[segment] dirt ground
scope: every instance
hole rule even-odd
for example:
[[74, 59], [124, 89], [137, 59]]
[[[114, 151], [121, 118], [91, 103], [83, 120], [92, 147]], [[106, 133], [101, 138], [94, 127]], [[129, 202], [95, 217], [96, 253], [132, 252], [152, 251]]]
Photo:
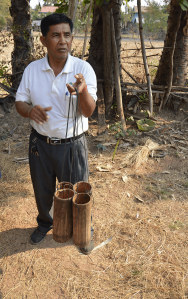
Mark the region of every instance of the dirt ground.
[[[28, 141], [31, 128], [28, 120], [16, 114], [14, 104], [6, 115], [0, 106], [0, 114], [5, 115], [0, 120], [0, 128], [3, 128], [0, 135], [0, 168], [1, 172], [0, 187], [0, 298], [18, 299], [95, 298], [173, 299], [181, 299], [188, 298], [188, 244], [187, 240], [188, 232], [188, 149], [188, 130], [187, 123], [181, 123], [187, 116], [188, 109], [185, 105], [181, 111], [173, 112], [169, 108], [158, 114], [158, 106], [154, 107], [156, 123], [155, 129], [149, 133], [143, 133], [138, 130], [135, 122], [128, 121], [128, 130], [136, 133], [121, 139], [113, 161], [112, 158], [117, 140], [108, 126], [117, 122], [116, 118], [106, 122], [107, 127], [105, 136], [97, 136], [97, 112], [89, 120], [90, 126], [87, 135], [89, 151], [90, 181], [93, 188], [94, 203], [92, 207], [95, 249], [89, 256], [83, 255], [73, 243], [72, 239], [64, 244], [56, 243], [53, 239], [53, 231], [50, 231], [45, 239], [41, 244], [34, 246], [29, 243], [29, 238], [36, 225], [37, 211], [29, 171], [28, 161], [18, 162], [17, 158], [28, 158]], [[150, 151], [146, 145], [148, 139], [159, 144], [158, 150]], [[137, 157], [142, 152], [141, 164], [136, 166], [128, 157]], [[133, 67], [129, 69], [133, 76], [137, 74], [142, 82], [142, 72]], [[133, 47], [135, 43], [124, 44], [128, 48]], [[144, 160], [144, 153], [148, 153], [148, 159]], [[96, 247], [105, 241], [108, 241], [100, 247]]]

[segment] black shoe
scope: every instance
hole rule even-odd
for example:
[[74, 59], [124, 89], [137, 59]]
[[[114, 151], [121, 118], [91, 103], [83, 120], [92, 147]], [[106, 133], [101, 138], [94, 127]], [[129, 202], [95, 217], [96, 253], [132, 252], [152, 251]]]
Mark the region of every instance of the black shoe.
[[91, 253], [91, 252], [94, 248], [94, 242], [95, 241], [91, 240], [89, 245], [85, 247], [79, 249], [81, 250], [83, 254], [87, 255]]
[[46, 232], [42, 232], [38, 229], [40, 228], [38, 226], [37, 228], [31, 235], [30, 242], [32, 245], [36, 245], [40, 243], [44, 238], [49, 230], [51, 230], [51, 228], [49, 228]]

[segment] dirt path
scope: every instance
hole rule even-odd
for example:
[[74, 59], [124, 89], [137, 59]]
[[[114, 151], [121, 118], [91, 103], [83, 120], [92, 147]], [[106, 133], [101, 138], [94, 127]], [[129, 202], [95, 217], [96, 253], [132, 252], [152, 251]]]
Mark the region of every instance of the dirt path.
[[[73, 244], [72, 240], [66, 244], [59, 244], [52, 239], [52, 230], [40, 245], [36, 246], [29, 245], [29, 237], [36, 225], [37, 212], [27, 163], [15, 163], [14, 158], [28, 157], [28, 141], [30, 129], [28, 121], [17, 115], [13, 106], [10, 113], [0, 120], [0, 127], [4, 126], [4, 132], [1, 136], [0, 147], [1, 164], [0, 197], [0, 298], [38, 298], [42, 299], [71, 298], [127, 298], [146, 299], [150, 298], [175, 299], [188, 297], [188, 251], [187, 247], [188, 221], [188, 172], [187, 153], [188, 131], [185, 127], [181, 130], [180, 121], [158, 117], [157, 126], [160, 134], [142, 135], [138, 134], [135, 138], [129, 137], [120, 144], [112, 164], [112, 157], [115, 145], [109, 146], [103, 151], [97, 148], [98, 144], [109, 142], [115, 138], [110, 134], [103, 136], [102, 141], [96, 135], [97, 128], [95, 116], [90, 119], [90, 129], [88, 138], [90, 171], [90, 181], [93, 187], [94, 203], [92, 209], [95, 232], [94, 236], [95, 246], [112, 237], [111, 241], [106, 245], [96, 250], [89, 256], [83, 256]], [[148, 138], [159, 143], [163, 148], [162, 152], [167, 154], [164, 158], [151, 158], [138, 168], [132, 167], [126, 167], [124, 160], [128, 154], [144, 145]], [[109, 172], [100, 172], [97, 167], [104, 170]], [[15, 132], [9, 134], [17, 126]], [[143, 201], [136, 199], [137, 195]], [[10, 147], [11, 153], [7, 154]]]

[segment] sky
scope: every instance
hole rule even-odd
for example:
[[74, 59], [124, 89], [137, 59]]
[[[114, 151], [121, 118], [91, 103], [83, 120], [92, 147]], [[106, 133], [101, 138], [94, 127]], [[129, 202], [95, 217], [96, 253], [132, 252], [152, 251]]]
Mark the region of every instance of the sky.
[[37, 7], [35, 6], [39, 4], [40, 1], [41, 7], [43, 5], [43, 1], [41, 0], [30, 0], [30, 6], [33, 8]]
[[[134, 0], [128, 3], [128, 5], [132, 7], [135, 6], [137, 6], [137, 0]], [[146, 2], [143, 0], [141, 0], [141, 4], [142, 6], [146, 6]], [[155, 0], [156, 2], [160, 3], [163, 1], [159, 0]]]
[[[33, 8], [35, 8], [36, 5], [39, 4], [40, 1], [41, 6], [43, 5], [43, 1], [41, 0], [30, 0], [30, 6]], [[130, 6], [132, 7], [137, 5], [137, 0], [132, 0], [134, 1], [129, 2], [129, 6]], [[143, 0], [141, 0], [141, 4], [142, 6], [146, 6], [146, 2]], [[154, 0], [157, 1], [159, 3], [162, 1], [160, 0]]]

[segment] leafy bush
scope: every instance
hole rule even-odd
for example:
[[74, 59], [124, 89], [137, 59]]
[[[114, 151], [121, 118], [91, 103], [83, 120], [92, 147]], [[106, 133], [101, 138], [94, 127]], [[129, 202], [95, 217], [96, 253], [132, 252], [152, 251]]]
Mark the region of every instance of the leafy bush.
[[152, 0], [147, 0], [146, 2], [148, 6], [147, 8], [147, 12], [144, 15], [144, 22], [143, 26], [147, 31], [154, 32], [166, 31], [167, 27], [167, 22], [168, 16], [167, 5], [162, 5], [157, 2], [158, 1]]

